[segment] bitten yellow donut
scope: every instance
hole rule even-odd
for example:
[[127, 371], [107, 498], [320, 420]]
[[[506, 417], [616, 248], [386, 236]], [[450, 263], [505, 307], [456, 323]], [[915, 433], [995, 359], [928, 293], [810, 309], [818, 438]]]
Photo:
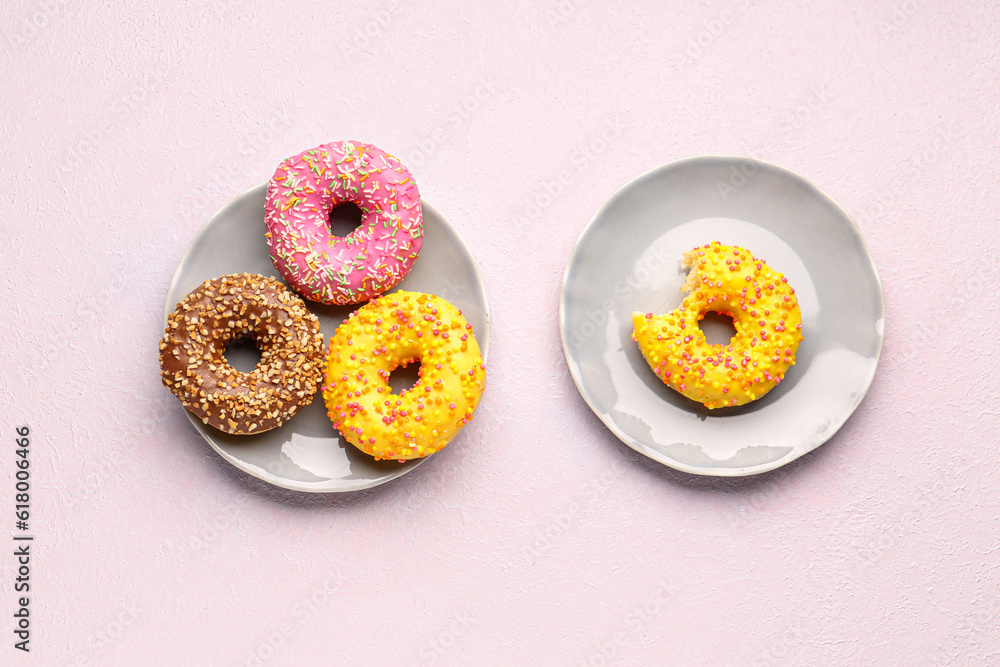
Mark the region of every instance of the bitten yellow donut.
[[[444, 448], [472, 418], [485, 387], [485, 366], [471, 326], [454, 306], [435, 295], [400, 291], [377, 298], [356, 311], [338, 328], [329, 345], [323, 394], [332, 423], [350, 443], [378, 459], [406, 460], [424, 457]], [[394, 395], [388, 381], [391, 371], [415, 361], [420, 362], [419, 381], [410, 389]]]
[[[633, 336], [647, 362], [661, 380], [685, 396], [711, 409], [745, 404], [761, 397], [782, 381], [786, 372], [795, 362], [795, 355], [802, 337], [801, 315], [794, 289], [788, 285], [786, 278], [744, 248], [724, 245], [716, 241], [683, 253], [682, 266], [692, 269], [682, 289], [690, 293], [678, 309], [663, 315], [633, 312]], [[710, 311], [731, 316], [736, 332], [728, 344], [709, 344], [697, 323]]]

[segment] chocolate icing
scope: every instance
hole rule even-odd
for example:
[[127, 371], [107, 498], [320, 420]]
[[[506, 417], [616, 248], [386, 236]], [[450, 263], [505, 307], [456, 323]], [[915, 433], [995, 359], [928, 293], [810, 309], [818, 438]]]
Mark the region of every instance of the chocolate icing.
[[[160, 343], [161, 378], [165, 386], [176, 395], [183, 405], [205, 423], [228, 433], [239, 434], [260, 433], [277, 427], [311, 402], [321, 382], [324, 341], [318, 320], [288, 287], [274, 279], [253, 274], [234, 274], [207, 281], [187, 295], [170, 315], [164, 336]], [[224, 353], [230, 341], [244, 335], [252, 337], [261, 351], [260, 363], [249, 373], [239, 372], [226, 361]]]

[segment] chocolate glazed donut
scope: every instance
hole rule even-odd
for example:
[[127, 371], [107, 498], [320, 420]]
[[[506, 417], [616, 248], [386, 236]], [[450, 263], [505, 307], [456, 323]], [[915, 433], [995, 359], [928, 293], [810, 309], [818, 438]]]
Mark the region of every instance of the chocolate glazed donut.
[[[163, 383], [189, 411], [213, 427], [232, 434], [260, 433], [277, 427], [311, 402], [322, 378], [323, 340], [318, 319], [308, 311], [302, 299], [277, 280], [258, 275], [234, 274], [207, 281], [187, 295], [169, 316], [165, 334], [160, 343], [161, 376]], [[260, 351], [262, 359], [250, 373], [239, 372], [226, 361], [224, 354], [229, 342], [242, 336], [252, 336]]]

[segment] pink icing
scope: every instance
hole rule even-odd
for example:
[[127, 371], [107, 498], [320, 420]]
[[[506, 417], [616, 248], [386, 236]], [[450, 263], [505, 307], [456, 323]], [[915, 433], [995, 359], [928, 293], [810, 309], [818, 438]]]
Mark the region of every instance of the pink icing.
[[[370, 144], [346, 141], [327, 143], [282, 161], [269, 184], [265, 203], [267, 233], [272, 261], [284, 278], [306, 298], [328, 304], [350, 304], [364, 302], [392, 288], [409, 273], [422, 245], [422, 215], [418, 189], [409, 171], [393, 156]], [[335, 237], [330, 230], [329, 217], [334, 206], [353, 201], [363, 212], [361, 226], [347, 237]]]

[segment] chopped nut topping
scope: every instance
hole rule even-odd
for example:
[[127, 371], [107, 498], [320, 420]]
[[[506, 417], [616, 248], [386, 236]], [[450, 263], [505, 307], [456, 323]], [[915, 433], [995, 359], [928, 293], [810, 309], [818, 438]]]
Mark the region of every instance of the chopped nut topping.
[[[236, 274], [207, 281], [187, 295], [168, 318], [168, 325], [159, 346], [162, 381], [186, 407], [205, 423], [231, 433], [263, 432], [278, 426], [311, 402], [321, 380], [324, 343], [317, 318], [307, 308], [304, 302], [279, 281], [258, 275]], [[252, 337], [260, 349], [261, 361], [251, 373], [241, 373], [228, 364], [224, 355], [225, 349], [232, 340], [243, 335]], [[305, 386], [307, 391], [291, 392]]]

